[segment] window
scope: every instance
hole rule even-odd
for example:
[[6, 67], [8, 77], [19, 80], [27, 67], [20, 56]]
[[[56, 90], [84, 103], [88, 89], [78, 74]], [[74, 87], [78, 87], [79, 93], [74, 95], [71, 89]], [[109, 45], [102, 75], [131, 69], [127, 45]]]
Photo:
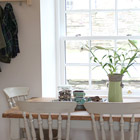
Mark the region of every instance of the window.
[[[140, 45], [140, 0], [61, 0], [61, 10], [60, 14], [61, 18], [61, 61], [61, 83], [75, 86], [75, 88], [78, 88], [97, 91], [93, 93], [103, 92], [104, 94], [107, 90], [107, 86], [108, 78], [106, 74], [100, 67], [92, 69], [97, 65], [90, 60], [90, 53], [85, 51], [80, 51], [81, 46], [87, 43], [91, 47], [95, 45], [106, 47], [114, 47], [115, 50], [118, 47], [128, 47], [128, 39], [136, 40], [139, 47]], [[131, 77], [127, 75], [127, 74], [123, 76], [124, 90], [127, 93], [138, 91], [140, 88], [140, 63], [135, 63], [134, 67], [130, 68], [129, 70]], [[104, 50], [98, 54], [99, 56], [104, 54]]]

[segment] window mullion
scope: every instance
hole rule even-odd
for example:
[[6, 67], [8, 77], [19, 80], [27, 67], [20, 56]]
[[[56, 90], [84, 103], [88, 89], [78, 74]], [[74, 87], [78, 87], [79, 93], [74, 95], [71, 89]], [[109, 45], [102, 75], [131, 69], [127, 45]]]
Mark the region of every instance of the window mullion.
[[[90, 36], [92, 36], [92, 19], [91, 6], [91, 0], [89, 0], [89, 24]], [[92, 83], [92, 75], [91, 70], [92, 70], [90, 58], [91, 57], [91, 53], [89, 53], [89, 89], [91, 89]], [[89, 47], [91, 47], [91, 41], [90, 40], [88, 41]]]
[[[89, 53], [89, 89], [93, 88], [92, 87], [92, 69], [90, 57], [91, 57], [91, 53]], [[88, 43], [90, 48], [91, 48], [91, 41], [89, 39]]]
[[[66, 54], [66, 50], [65, 52], [66, 45], [66, 41], [61, 38], [60, 43], [60, 47], [61, 45], [60, 49], [61, 55], [60, 54], [61, 60], [61, 65], [60, 63], [61, 67], [60, 65], [61, 73], [60, 72], [61, 77], [61, 81], [60, 79], [62, 86], [64, 84], [66, 84], [66, 68], [65, 63], [66, 65], [66, 58], [65, 60]], [[65, 6], [65, 0], [64, 0], [60, 1], [61, 8], [60, 11], [61, 16], [60, 19], [60, 24], [61, 36], [66, 36], [66, 20], [65, 9], [66, 11]]]
[[80, 37], [70, 36], [68, 37], [62, 37], [62, 40], [112, 40], [110, 39], [114, 40], [117, 39], [115, 40], [121, 39], [121, 40], [136, 39], [140, 39], [140, 36], [82, 36]]
[[66, 53], [65, 49], [66, 51], [65, 47], [66, 49], [66, 45], [65, 41], [61, 40], [61, 48], [60, 49], [61, 53], [61, 57], [60, 55], [61, 59], [61, 64], [60, 68], [61, 66], [60, 70], [61, 68], [61, 74], [60, 72], [61, 77], [61, 81], [60, 85], [62, 85], [66, 84]]
[[91, 0], [89, 0], [89, 9], [91, 12]]
[[60, 1], [61, 8], [60, 11], [60, 16], [61, 14], [60, 21], [60, 26], [61, 32], [61, 36], [66, 36], [66, 20], [65, 7], [65, 0], [64, 0]]
[[89, 24], [90, 36], [92, 36], [92, 19], [91, 6], [91, 0], [89, 0], [89, 5], [90, 3], [89, 8]]
[[116, 0], [115, 1], [115, 35], [119, 36], [118, 35], [118, 12], [117, 7], [118, 3], [117, 5], [118, 1]]
[[[118, 9], [118, 5], [117, 7], [118, 3], [118, 0], [115, 0], [115, 35], [118, 36], [118, 10], [117, 12]], [[115, 49], [116, 51], [117, 45], [117, 40], [116, 39], [114, 41]]]
[[[88, 13], [90, 10], [91, 13], [96, 12], [113, 12], [116, 10], [114, 9], [93, 9], [89, 10], [71, 10], [65, 11], [65, 14], [70, 13]], [[117, 12], [121, 12], [134, 11], [140, 11], [140, 9], [117, 9]]]

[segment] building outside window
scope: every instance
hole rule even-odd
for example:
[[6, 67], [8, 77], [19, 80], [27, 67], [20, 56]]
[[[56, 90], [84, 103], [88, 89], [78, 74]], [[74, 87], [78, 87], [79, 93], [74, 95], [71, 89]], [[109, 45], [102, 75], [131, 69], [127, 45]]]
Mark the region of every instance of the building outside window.
[[[128, 39], [135, 40], [139, 48], [140, 46], [140, 0], [61, 0], [60, 4], [61, 8], [60, 16], [61, 18], [60, 25], [61, 23], [61, 43], [60, 47], [61, 53], [61, 57], [60, 61], [61, 65], [60, 71], [60, 75], [61, 84], [67, 85], [71, 85], [76, 88], [92, 91], [93, 94], [100, 94], [102, 93], [107, 94], [107, 85], [108, 79], [107, 75], [101, 67], [93, 69], [97, 64], [90, 60], [91, 54], [87, 51], [81, 51], [81, 47], [85, 44], [88, 44], [89, 47], [97, 46], [108, 47], [113, 47], [115, 50], [117, 47], [126, 48], [128, 47]], [[137, 93], [140, 89], [140, 61], [134, 64], [134, 66], [129, 69], [130, 76], [126, 74], [123, 76], [123, 80], [124, 86], [123, 90], [125, 94]], [[105, 52], [102, 50], [97, 54], [99, 57], [104, 55]]]

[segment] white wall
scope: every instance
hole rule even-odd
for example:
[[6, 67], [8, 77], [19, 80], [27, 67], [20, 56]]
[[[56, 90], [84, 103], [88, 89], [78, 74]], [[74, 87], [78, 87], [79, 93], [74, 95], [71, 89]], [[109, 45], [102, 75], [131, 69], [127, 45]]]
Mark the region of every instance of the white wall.
[[53, 0], [41, 0], [41, 4], [40, 2], [41, 8], [41, 44], [42, 48], [41, 52], [42, 56], [42, 93], [43, 97], [56, 97], [56, 60], [55, 37], [55, 1]]
[[18, 2], [12, 3], [15, 15], [16, 16], [19, 28], [19, 39], [20, 49], [21, 53], [14, 59], [12, 61], [10, 64], [6, 64], [0, 63], [1, 69], [2, 67], [2, 72], [0, 72], [0, 140], [8, 140], [9, 119], [4, 119], [1, 117], [3, 112], [7, 110], [8, 109], [8, 105], [6, 101], [6, 99], [2, 91], [2, 89], [10, 86], [26, 86], [30, 87], [30, 97], [37, 96], [41, 96], [41, 51], [40, 30], [40, 0], [32, 0], [32, 6], [28, 6], [24, 3], [23, 2], [21, 7]]

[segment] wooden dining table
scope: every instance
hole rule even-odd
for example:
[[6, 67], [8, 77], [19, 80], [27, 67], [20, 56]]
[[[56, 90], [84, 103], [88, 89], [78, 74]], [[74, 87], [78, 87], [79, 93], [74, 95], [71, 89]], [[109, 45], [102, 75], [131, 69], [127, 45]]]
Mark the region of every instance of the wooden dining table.
[[[20, 139], [20, 128], [24, 128], [23, 118], [22, 113], [18, 108], [19, 107], [13, 107], [2, 114], [2, 117], [6, 119], [10, 119], [10, 139], [12, 140], [16, 140]], [[78, 110], [80, 111], [76, 111], [72, 113], [71, 114], [71, 128], [78, 129], [88, 130], [92, 130], [91, 122], [91, 118], [89, 113], [85, 110]], [[29, 102], [47, 102], [54, 101], [54, 98], [50, 98], [37, 97], [26, 100]], [[140, 98], [124, 98], [123, 102], [140, 102]], [[130, 122], [131, 120], [131, 116], [127, 115], [123, 117], [125, 122]], [[113, 121], [119, 122], [120, 120], [120, 116], [114, 116], [113, 119]], [[58, 115], [56, 114], [52, 114], [52, 119], [56, 120], [58, 117]], [[139, 122], [140, 120], [140, 114], [138, 114], [135, 119], [136, 122]], [[67, 119], [67, 115], [66, 114], [62, 114], [62, 119], [65, 120]], [[107, 115], [103, 117], [105, 121], [109, 120], [109, 116]], [[42, 119], [47, 117], [47, 114], [41, 114]], [[97, 113], [95, 116], [96, 121], [97, 120], [99, 120], [99, 116]], [[37, 118], [37, 114], [35, 114], [34, 117], [35, 120]]]

